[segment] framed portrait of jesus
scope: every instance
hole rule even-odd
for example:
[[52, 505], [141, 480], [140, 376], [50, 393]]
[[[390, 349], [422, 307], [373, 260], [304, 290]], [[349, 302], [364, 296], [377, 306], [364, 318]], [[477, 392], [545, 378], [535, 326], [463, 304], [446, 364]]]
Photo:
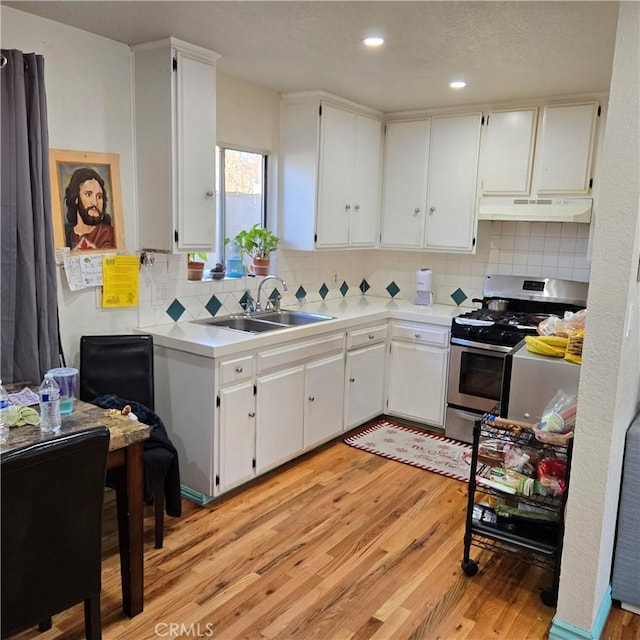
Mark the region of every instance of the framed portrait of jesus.
[[68, 247], [73, 252], [96, 252], [105, 253], [125, 250], [119, 167], [119, 155], [113, 154], [54, 149], [50, 149], [50, 173], [54, 238], [56, 248]]

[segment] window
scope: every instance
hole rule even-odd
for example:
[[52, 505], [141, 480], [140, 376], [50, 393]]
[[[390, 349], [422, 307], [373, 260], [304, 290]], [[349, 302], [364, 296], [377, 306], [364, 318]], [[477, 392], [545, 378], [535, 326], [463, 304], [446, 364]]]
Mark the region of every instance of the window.
[[267, 156], [263, 154], [218, 146], [216, 150], [216, 165], [217, 183], [216, 190], [218, 213], [218, 250], [216, 254], [209, 254], [207, 269], [213, 267], [217, 261], [224, 263], [226, 258], [224, 243], [224, 238], [233, 238], [240, 231], [248, 228], [257, 223], [264, 227], [266, 223], [266, 196]]

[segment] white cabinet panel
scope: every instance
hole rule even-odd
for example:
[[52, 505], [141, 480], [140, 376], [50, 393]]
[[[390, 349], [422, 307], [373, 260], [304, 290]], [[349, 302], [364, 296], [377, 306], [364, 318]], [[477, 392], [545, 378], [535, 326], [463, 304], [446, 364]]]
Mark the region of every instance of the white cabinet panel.
[[530, 194], [534, 146], [538, 109], [534, 107], [525, 109], [489, 111], [487, 118], [487, 123], [482, 144], [481, 175], [483, 195], [499, 195], [503, 194], [524, 195]]
[[223, 492], [253, 477], [254, 473], [255, 443], [255, 409], [254, 386], [252, 382], [232, 386], [220, 390], [219, 423], [219, 459], [218, 463], [219, 477], [219, 491]]
[[386, 126], [382, 220], [382, 232], [381, 247], [422, 248], [424, 240], [424, 233], [429, 147], [430, 119], [410, 122], [388, 122]]
[[431, 128], [428, 198], [426, 221], [425, 245], [426, 249], [458, 251], [472, 249], [475, 242], [476, 225], [475, 210], [481, 119], [481, 113], [441, 117], [432, 117]]
[[330, 358], [311, 363], [305, 367], [304, 414], [304, 448], [308, 449], [342, 432], [343, 422], [344, 378], [344, 356], [340, 354]]
[[317, 246], [330, 246], [334, 247], [349, 246], [349, 224], [352, 211], [352, 198], [354, 167], [355, 123], [355, 114], [351, 111], [324, 104], [322, 112], [319, 176], [317, 229], [318, 235]]
[[385, 363], [387, 346], [384, 342], [370, 347], [363, 348], [347, 353], [345, 376], [346, 383], [345, 400], [345, 430], [353, 428], [362, 424], [366, 421], [383, 413], [385, 394]]
[[177, 50], [176, 91], [176, 154], [175, 175], [177, 200], [178, 242], [180, 247], [192, 251], [198, 251], [206, 238], [206, 246], [215, 247], [216, 212], [215, 207], [215, 183], [216, 99], [215, 70], [212, 65], [189, 53]]
[[378, 242], [379, 231], [382, 149], [382, 121], [360, 114], [356, 114], [355, 121], [355, 161], [353, 187], [353, 201], [350, 219], [349, 246], [376, 246]]
[[446, 380], [448, 361], [448, 350], [407, 342], [393, 341], [391, 347], [388, 398], [388, 414], [404, 417], [437, 426], [444, 426]]
[[301, 366], [258, 377], [257, 382], [256, 417], [256, 472], [261, 473], [290, 459], [303, 450], [303, 406], [301, 400], [304, 389], [304, 367]]
[[543, 194], [587, 194], [590, 190], [591, 171], [598, 111], [598, 105], [595, 101], [586, 104], [545, 106], [542, 113], [539, 150], [536, 156], [538, 185], [537, 192]]
[[168, 250], [175, 253], [191, 251], [212, 251], [215, 246], [216, 211], [215, 204], [216, 88], [216, 61], [220, 55], [173, 38], [133, 46], [136, 160], [138, 195], [139, 247]]

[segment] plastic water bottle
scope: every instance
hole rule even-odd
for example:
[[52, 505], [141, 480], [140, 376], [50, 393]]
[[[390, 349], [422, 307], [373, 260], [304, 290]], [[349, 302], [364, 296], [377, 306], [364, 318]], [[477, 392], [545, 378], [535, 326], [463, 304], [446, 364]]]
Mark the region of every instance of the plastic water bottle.
[[4, 442], [7, 440], [9, 433], [9, 426], [7, 416], [8, 409], [10, 405], [8, 394], [0, 379], [0, 442]]
[[59, 430], [61, 426], [60, 401], [60, 389], [52, 374], [46, 373], [39, 389], [40, 425], [41, 431], [48, 432], [54, 432]]

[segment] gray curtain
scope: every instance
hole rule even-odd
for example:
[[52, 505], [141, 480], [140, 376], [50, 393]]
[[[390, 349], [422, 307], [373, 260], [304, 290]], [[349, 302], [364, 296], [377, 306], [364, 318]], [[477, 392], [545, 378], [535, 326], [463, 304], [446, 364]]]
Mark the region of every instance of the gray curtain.
[[0, 303], [1, 329], [0, 356], [0, 373], [3, 382], [29, 381], [38, 383], [48, 369], [59, 366], [59, 349], [56, 281], [49, 174], [47, 113], [44, 78], [44, 57], [37, 55], [2, 49], [0, 61], [1, 128], [0, 133], [1, 158], [0, 211], [1, 282]]

